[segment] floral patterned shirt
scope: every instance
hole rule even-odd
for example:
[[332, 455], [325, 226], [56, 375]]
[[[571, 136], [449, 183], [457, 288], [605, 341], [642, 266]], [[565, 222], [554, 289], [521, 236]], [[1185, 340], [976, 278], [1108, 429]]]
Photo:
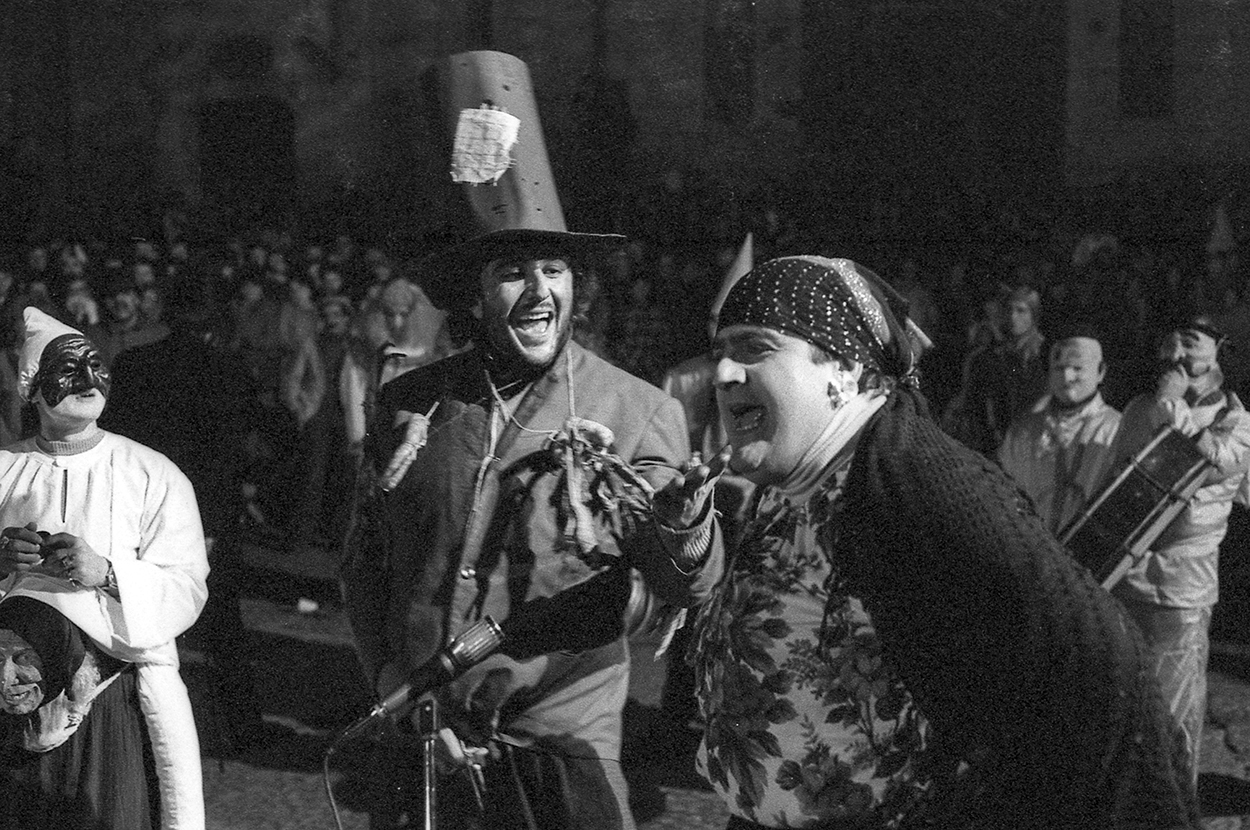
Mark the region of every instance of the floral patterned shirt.
[[874, 628], [859, 599], [848, 593], [837, 565], [837, 531], [849, 456], [808, 491], [797, 496], [766, 488], [716, 594], [700, 609], [689, 654], [695, 666], [701, 711], [707, 726], [696, 764], [735, 816], [775, 828], [892, 828], [926, 790], [918, 770], [924, 769], [925, 724], [906, 689], [884, 658]]

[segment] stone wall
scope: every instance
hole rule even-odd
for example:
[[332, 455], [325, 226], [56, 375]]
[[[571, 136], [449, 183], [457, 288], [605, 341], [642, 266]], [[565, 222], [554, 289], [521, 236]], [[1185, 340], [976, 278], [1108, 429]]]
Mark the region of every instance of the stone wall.
[[[431, 73], [449, 53], [486, 47], [518, 55], [530, 65], [558, 186], [589, 229], [607, 229], [601, 190], [655, 181], [671, 166], [699, 168], [743, 190], [766, 179], [809, 179], [815, 188], [854, 177], [867, 182], [945, 166], [955, 182], [982, 174], [1010, 180], [1015, 172], [998, 161], [1027, 133], [1049, 142], [1050, 124], [1012, 131], [996, 103], [967, 81], [978, 72], [933, 25], [949, 16], [936, 3], [881, 3], [882, 14], [864, 15], [873, 4], [842, 4], [811, 0], [457, 0], [92, 0], [20, 0], [0, 5], [0, 169], [0, 223], [6, 228], [45, 227], [67, 218], [128, 228], [150, 219], [150, 201], [180, 195], [194, 204], [233, 194], [243, 214], [327, 204], [330, 212], [366, 205], [392, 225], [439, 213], [449, 191], [445, 152], [447, 120], [437, 109]], [[752, 60], [744, 116], [725, 119], [710, 112], [708, 52], [722, 47], [711, 24], [735, 17], [749, 21]], [[1033, 59], [1014, 55], [991, 68], [1009, 75], [988, 88], [1000, 99], [1025, 100], [1010, 72]], [[1097, 131], [1098, 123], [1083, 115], [1069, 138], [1081, 159], [1099, 157], [1098, 143], [1071, 140]], [[839, 112], [816, 119], [803, 92], [825, 85]], [[830, 65], [810, 61], [812, 15], [821, 17]], [[933, 77], [929, 65], [941, 71], [940, 84], [912, 102], [904, 93]], [[908, 74], [897, 68], [920, 53], [909, 44], [923, 44], [925, 66]], [[900, 39], [890, 33], [897, 25], [916, 29]]]
[[1250, 5], [1203, 0], [1170, 3], [1173, 30], [1170, 57], [1172, 67], [1172, 111], [1161, 117], [1139, 117], [1123, 112], [1121, 50], [1123, 0], [1068, 0], [1069, 25], [1066, 166], [1069, 183], [1078, 186], [1102, 184], [1134, 170], [1192, 170], [1195, 175], [1218, 179], [1245, 168], [1250, 155], [1250, 52], [1245, 48], [1250, 36]]

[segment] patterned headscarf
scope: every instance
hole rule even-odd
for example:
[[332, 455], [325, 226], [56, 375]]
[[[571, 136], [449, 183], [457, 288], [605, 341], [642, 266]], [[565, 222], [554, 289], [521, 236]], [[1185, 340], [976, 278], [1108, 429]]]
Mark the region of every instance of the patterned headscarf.
[[884, 376], [891, 377], [914, 388], [918, 383], [915, 367], [924, 349], [932, 344], [924, 334], [907, 316], [908, 302], [874, 272], [850, 260], [808, 256], [792, 256], [770, 260], [753, 269], [733, 287], [720, 313], [718, 331], [736, 324], [767, 326], [797, 336], [835, 355], [851, 359]]

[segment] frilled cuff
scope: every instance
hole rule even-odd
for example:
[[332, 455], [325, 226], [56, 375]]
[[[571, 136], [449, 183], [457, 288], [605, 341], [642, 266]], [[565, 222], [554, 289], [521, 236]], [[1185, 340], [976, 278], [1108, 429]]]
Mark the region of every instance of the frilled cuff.
[[689, 573], [697, 569], [703, 562], [710, 550], [714, 532], [714, 512], [712, 508], [713, 499], [709, 498], [699, 520], [687, 529], [673, 529], [657, 519], [655, 524], [664, 550], [673, 560], [679, 570]]

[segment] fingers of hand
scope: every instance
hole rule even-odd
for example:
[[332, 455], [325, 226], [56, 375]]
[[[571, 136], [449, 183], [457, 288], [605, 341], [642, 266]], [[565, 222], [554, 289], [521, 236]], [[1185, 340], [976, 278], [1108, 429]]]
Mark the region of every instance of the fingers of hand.
[[25, 565], [37, 564], [42, 559], [41, 548], [37, 535], [33, 542], [23, 537], [30, 532], [14, 528], [14, 533], [0, 535], [0, 555], [8, 562]]
[[711, 459], [704, 465], [699, 468], [699, 472], [706, 471], [704, 475], [704, 482], [713, 482], [725, 473], [728, 468], [728, 464], [733, 452], [732, 446], [726, 445]]
[[32, 525], [20, 528], [16, 527], [6, 528], [2, 535], [8, 541], [6, 547], [29, 552], [37, 549], [44, 541], [46, 535], [36, 531]]
[[688, 495], [695, 495], [703, 492], [712, 485], [726, 472], [729, 459], [732, 455], [732, 447], [727, 446], [711, 459], [684, 476], [683, 489]]
[[79, 538], [70, 533], [60, 532], [48, 535], [43, 541], [44, 545], [49, 549], [54, 550], [67, 549], [86, 544]]

